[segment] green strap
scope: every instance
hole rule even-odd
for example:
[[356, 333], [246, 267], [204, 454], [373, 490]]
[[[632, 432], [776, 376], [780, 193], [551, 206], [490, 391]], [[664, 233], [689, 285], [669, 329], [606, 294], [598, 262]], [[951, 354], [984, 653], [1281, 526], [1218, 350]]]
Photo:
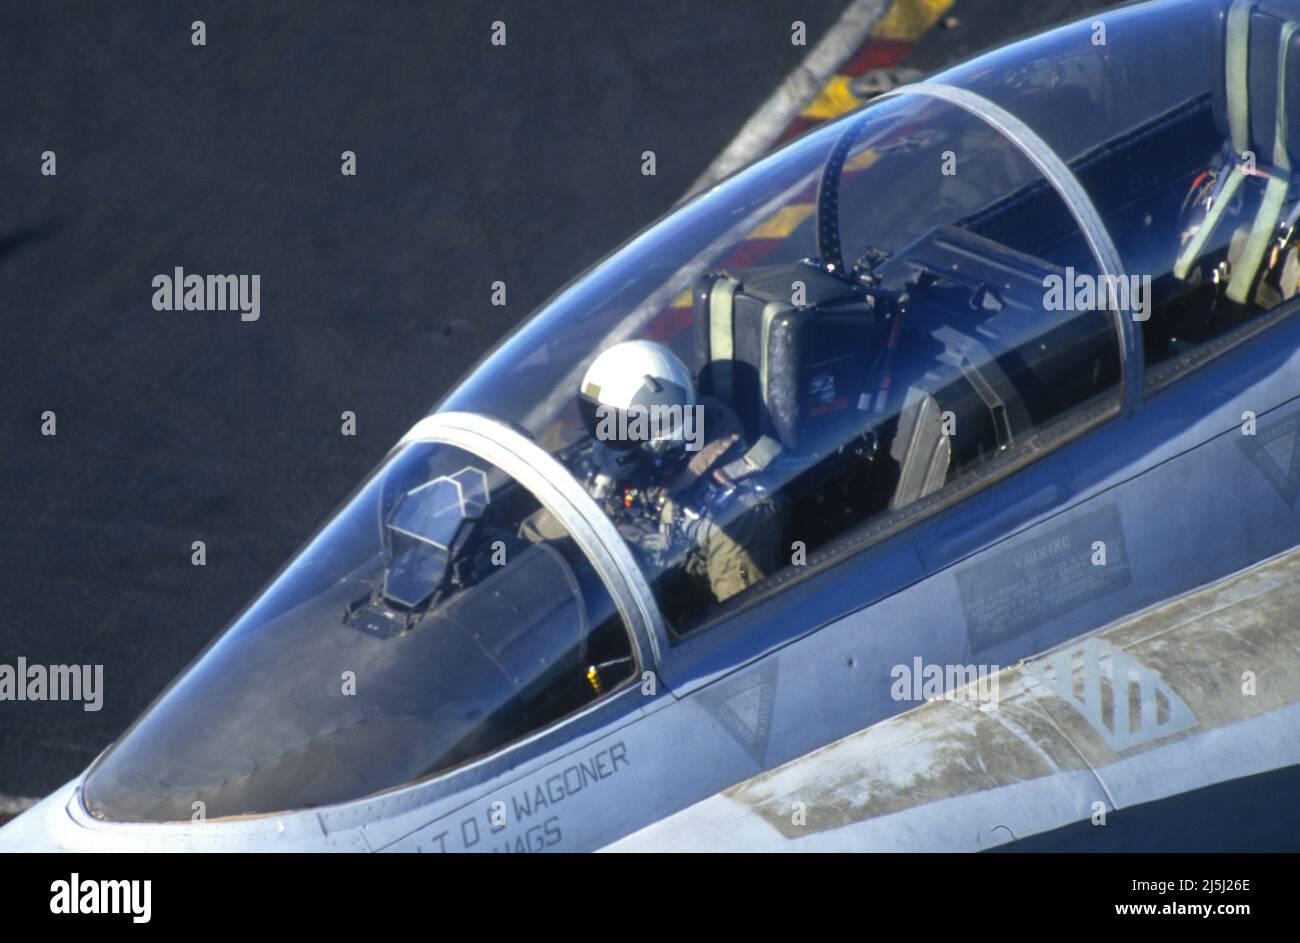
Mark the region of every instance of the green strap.
[[732, 385], [734, 368], [734, 342], [733, 337], [734, 297], [738, 284], [734, 279], [722, 277], [715, 282], [709, 294], [709, 343], [709, 358], [721, 368], [714, 371], [714, 394], [727, 403], [734, 402]]
[[1249, 148], [1249, 122], [1248, 75], [1249, 53], [1249, 18], [1256, 5], [1250, 0], [1235, 0], [1228, 15], [1225, 57], [1226, 85], [1229, 127], [1233, 146], [1239, 158], [1242, 152]]
[[1289, 46], [1300, 26], [1300, 21], [1287, 21], [1281, 30], [1278, 57], [1278, 88], [1273, 155], [1273, 171], [1266, 188], [1264, 197], [1251, 229], [1245, 248], [1231, 275], [1227, 295], [1230, 300], [1243, 304], [1250, 298], [1265, 254], [1276, 232], [1289, 188], [1290, 178], [1290, 162], [1287, 144], [1286, 99], [1286, 82]]
[[1249, 20], [1255, 6], [1254, 0], [1235, 0], [1228, 14], [1226, 31], [1225, 76], [1229, 130], [1234, 153], [1233, 160], [1225, 164], [1223, 172], [1229, 174], [1212, 202], [1210, 209], [1197, 231], [1175, 261], [1174, 275], [1185, 282], [1245, 176], [1237, 165], [1249, 144], [1249, 75]]
[[762, 401], [765, 409], [769, 406], [768, 386], [769, 380], [769, 344], [771, 324], [777, 316], [789, 310], [789, 306], [778, 302], [770, 302], [764, 307], [762, 318], [760, 372], [760, 385]]
[[1273, 162], [1275, 167], [1286, 171], [1289, 177], [1291, 167], [1288, 140], [1288, 131], [1286, 97], [1289, 61], [1288, 57], [1292, 40], [1300, 29], [1300, 20], [1293, 20], [1285, 23], [1281, 31], [1279, 42], [1278, 87]]
[[1244, 304], [1250, 297], [1255, 279], [1279, 221], [1289, 184], [1289, 177], [1276, 174], [1269, 179], [1261, 205], [1252, 227], [1243, 253], [1233, 268], [1227, 293], [1229, 300]]

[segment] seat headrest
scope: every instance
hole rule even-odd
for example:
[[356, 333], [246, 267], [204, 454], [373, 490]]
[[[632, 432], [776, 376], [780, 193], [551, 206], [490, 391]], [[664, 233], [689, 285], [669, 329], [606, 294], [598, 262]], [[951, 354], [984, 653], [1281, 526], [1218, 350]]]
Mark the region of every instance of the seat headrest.
[[[1300, 30], [1290, 33], [1284, 57], [1280, 42], [1288, 24], [1300, 22], [1300, 0], [1237, 0], [1230, 6], [1216, 10], [1217, 50], [1212, 100], [1215, 120], [1226, 137], [1232, 137], [1232, 100], [1234, 92], [1245, 105], [1245, 146], [1238, 141], [1233, 142], [1234, 149], [1248, 149], [1254, 153], [1257, 164], [1267, 166], [1275, 165], [1275, 146], [1279, 115], [1280, 70], [1284, 67], [1287, 91], [1283, 105], [1286, 133], [1286, 151], [1291, 167], [1300, 166]], [[1237, 25], [1246, 27], [1245, 81], [1237, 74], [1229, 74], [1230, 68], [1237, 69], [1229, 50], [1233, 42], [1232, 21], [1234, 16], [1245, 16]]]
[[[777, 438], [785, 449], [816, 448], [819, 441], [839, 434], [838, 426], [847, 420], [855, 422], [874, 322], [865, 302], [846, 283], [813, 266], [800, 264], [762, 267], [727, 274], [706, 275], [698, 284], [695, 294], [696, 345], [701, 366], [699, 390], [727, 402], [742, 420], [747, 440], [752, 443], [767, 435]], [[803, 284], [801, 296], [795, 299], [795, 282]]]

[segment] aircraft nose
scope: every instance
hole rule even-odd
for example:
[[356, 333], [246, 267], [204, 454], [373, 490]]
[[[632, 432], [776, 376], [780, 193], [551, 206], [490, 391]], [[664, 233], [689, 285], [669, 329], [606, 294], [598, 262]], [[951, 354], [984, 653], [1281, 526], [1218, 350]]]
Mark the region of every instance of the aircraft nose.
[[67, 813], [67, 804], [74, 794], [77, 780], [70, 782], [12, 820], [0, 829], [0, 853], [19, 852], [44, 852], [78, 850], [67, 842], [72, 822]]

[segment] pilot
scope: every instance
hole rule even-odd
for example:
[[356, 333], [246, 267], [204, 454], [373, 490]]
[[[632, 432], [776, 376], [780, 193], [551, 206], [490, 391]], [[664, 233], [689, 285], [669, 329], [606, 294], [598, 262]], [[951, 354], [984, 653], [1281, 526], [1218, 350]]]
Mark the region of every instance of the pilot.
[[[701, 602], [724, 601], [778, 569], [782, 548], [782, 516], [773, 495], [766, 488], [758, 449], [747, 448], [740, 420], [729, 406], [711, 396], [699, 396], [688, 368], [670, 349], [654, 341], [634, 340], [615, 344], [598, 354], [579, 384], [578, 404], [593, 441], [574, 470], [623, 535], [655, 573], [667, 573], [670, 584], [661, 587], [660, 596], [675, 595], [674, 603], [684, 603], [693, 595]], [[556, 523], [536, 514], [523, 527], [530, 539], [546, 538]]]

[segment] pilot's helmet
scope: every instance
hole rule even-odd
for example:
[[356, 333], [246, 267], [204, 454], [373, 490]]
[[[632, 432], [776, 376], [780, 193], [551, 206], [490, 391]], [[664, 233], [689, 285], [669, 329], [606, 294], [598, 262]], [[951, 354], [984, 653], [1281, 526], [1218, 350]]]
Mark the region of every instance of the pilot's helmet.
[[680, 358], [664, 345], [649, 340], [632, 340], [615, 344], [599, 354], [584, 374], [579, 389], [579, 406], [591, 435], [611, 449], [628, 450], [639, 447], [655, 455], [665, 455], [681, 451], [685, 446], [683, 431], [684, 417], [696, 404], [695, 385], [690, 371]]

